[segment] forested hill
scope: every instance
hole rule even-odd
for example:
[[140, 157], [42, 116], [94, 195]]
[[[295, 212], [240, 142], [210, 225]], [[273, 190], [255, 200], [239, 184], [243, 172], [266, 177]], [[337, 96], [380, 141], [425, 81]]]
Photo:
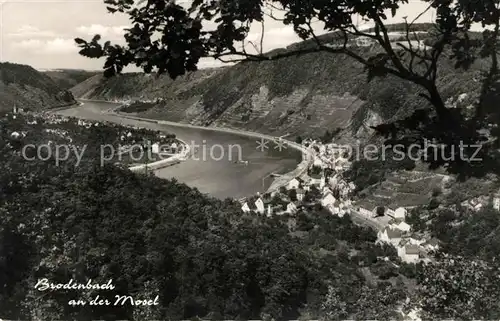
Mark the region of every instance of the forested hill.
[[102, 73], [99, 71], [93, 71], [74, 69], [57, 69], [53, 70], [42, 71], [44, 74], [50, 77], [53, 81], [57, 83], [60, 88], [67, 90], [80, 83], [93, 76]]
[[[159, 97], [164, 98], [163, 102], [129, 110], [139, 111], [146, 116], [203, 125], [212, 125], [238, 127], [270, 134], [317, 135], [339, 127], [350, 127], [352, 134], [361, 134], [370, 125], [405, 116], [417, 109], [426, 106], [426, 101], [417, 95], [419, 89], [411, 84], [392, 77], [378, 78], [368, 82], [366, 72], [361, 64], [346, 56], [320, 52], [285, 58], [280, 60], [259, 62], [245, 62], [219, 69], [194, 72], [173, 82], [166, 75], [159, 77], [137, 73], [130, 73], [106, 80], [98, 75], [74, 87], [72, 91], [76, 97], [103, 99], [129, 98], [154, 100]], [[450, 60], [442, 58], [438, 83], [445, 99], [478, 90], [480, 83], [475, 80], [480, 72], [482, 60], [478, 60], [469, 71], [456, 70]], [[396, 41], [400, 41], [403, 36], [395, 26], [390, 35]], [[371, 46], [358, 45], [364, 56], [375, 49]], [[422, 25], [421, 29], [425, 30], [430, 26]], [[307, 43], [299, 43], [291, 46], [301, 46]]]
[[[300, 316], [310, 320], [322, 317], [364, 319], [388, 319], [396, 315], [396, 310], [405, 298], [411, 270], [393, 264], [391, 260], [398, 262], [395, 249], [374, 243], [377, 234], [368, 228], [356, 225], [346, 216], [340, 219], [319, 206], [301, 210], [295, 215], [280, 215], [269, 218], [262, 214], [241, 212], [240, 204], [233, 200], [216, 200], [173, 180], [164, 180], [152, 175], [139, 175], [112, 165], [99, 166], [101, 144], [121, 141], [117, 127], [106, 125], [83, 127], [75, 120], [57, 124], [59, 136], [54, 133], [54, 126], [37, 117], [21, 114], [14, 119], [9, 116], [0, 119], [0, 247], [0, 318], [10, 320], [182, 320], [198, 317], [211, 320], [296, 319]], [[49, 139], [58, 143], [66, 141], [72, 136], [75, 149], [86, 153], [81, 164], [75, 166], [76, 154], [57, 165], [53, 153], [44, 153], [35, 158], [30, 148], [26, 159], [22, 153], [24, 144], [45, 145]], [[104, 284], [112, 279], [113, 291], [96, 289], [80, 291], [65, 289], [46, 291], [34, 288], [38, 280], [46, 277], [52, 283], [66, 284], [71, 279], [78, 283]], [[83, 300], [87, 302], [97, 297], [114, 303], [117, 295], [129, 295], [138, 300], [152, 300], [158, 295], [158, 305], [151, 306], [113, 305], [97, 305], [71, 306], [70, 300]], [[21, 136], [11, 135], [15, 131], [27, 134]]]
[[75, 103], [75, 100], [70, 92], [59, 87], [51, 78], [36, 70], [30, 66], [10, 63], [0, 63], [0, 111], [12, 110], [14, 103], [17, 107], [29, 110], [39, 110], [57, 107]]

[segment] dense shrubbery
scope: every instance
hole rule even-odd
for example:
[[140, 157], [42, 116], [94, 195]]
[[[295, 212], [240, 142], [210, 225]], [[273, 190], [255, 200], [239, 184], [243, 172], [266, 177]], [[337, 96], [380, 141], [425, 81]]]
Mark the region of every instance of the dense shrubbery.
[[440, 252], [431, 264], [417, 266], [414, 273], [409, 274], [408, 268], [404, 267], [403, 273], [407, 276], [417, 275], [417, 287], [414, 303], [422, 305], [423, 311], [422, 319], [441, 318], [451, 318], [459, 320], [484, 319], [497, 319], [500, 315], [500, 307], [497, 302], [500, 291], [498, 284], [498, 278], [500, 274], [500, 266], [497, 259], [500, 254], [500, 221], [498, 213], [490, 207], [486, 207], [476, 213], [459, 206], [456, 210], [450, 209], [422, 209], [413, 211], [408, 221], [415, 230], [428, 232], [442, 242]]
[[[367, 228], [354, 225], [347, 216], [341, 219], [325, 211], [302, 211], [296, 217], [280, 216], [269, 219], [254, 213], [242, 214], [238, 202], [210, 198], [185, 185], [151, 176], [137, 175], [110, 165], [102, 167], [89, 161], [76, 168], [70, 162], [56, 168], [52, 162], [24, 161], [7, 138], [0, 141], [2, 171], [0, 197], [0, 283], [5, 284], [0, 290], [0, 310], [4, 319], [32, 319], [34, 314], [44, 319], [182, 319], [198, 316], [220, 319], [245, 318], [255, 319], [267, 314], [279, 319], [293, 319], [305, 312], [320, 318], [319, 311], [336, 311], [342, 304], [347, 315], [360, 315], [376, 318], [392, 313], [404, 288], [380, 277], [367, 279], [359, 268], [384, 269], [389, 262], [379, 261], [376, 257], [395, 256], [395, 251], [374, 245], [375, 233]], [[153, 298], [159, 294], [160, 305], [149, 308], [105, 306], [72, 307], [67, 304], [70, 299], [90, 299], [98, 295], [113, 302], [116, 294]], [[33, 288], [38, 278], [46, 278], [55, 283], [65, 283], [72, 279], [81, 283], [90, 278], [96, 283], [105, 283], [111, 278], [116, 288], [112, 291], [70, 291], [38, 292]], [[339, 303], [325, 298], [329, 288], [342, 289]], [[84, 138], [100, 141], [104, 136], [98, 135]], [[294, 231], [288, 230], [291, 221], [296, 221]]]

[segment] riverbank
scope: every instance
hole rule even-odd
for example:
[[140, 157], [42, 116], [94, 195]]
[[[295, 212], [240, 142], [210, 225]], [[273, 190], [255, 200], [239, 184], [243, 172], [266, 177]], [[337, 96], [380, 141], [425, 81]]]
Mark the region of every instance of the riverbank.
[[163, 159], [152, 163], [140, 165], [129, 167], [129, 170], [136, 172], [145, 171], [146, 169], [155, 171], [163, 168], [177, 164], [186, 159], [191, 150], [188, 144], [180, 139], [176, 138], [176, 140], [180, 142], [182, 148], [180, 153], [177, 153], [166, 159]]
[[67, 104], [59, 105], [49, 109], [43, 111], [46, 112], [52, 112], [59, 111], [67, 109], [78, 106], [81, 106], [81, 102], [76, 101]]
[[[182, 146], [181, 151], [177, 153], [166, 159], [163, 159], [149, 163], [138, 165], [128, 167], [128, 169], [134, 172], [139, 172], [145, 170], [146, 168], [150, 170], [158, 170], [170, 166], [177, 164], [186, 159], [188, 154], [190, 153], [190, 148], [188, 144], [184, 141], [176, 137], [177, 142]], [[66, 105], [53, 108], [46, 112], [54, 112], [61, 111], [67, 109], [79, 107], [84, 106], [84, 102], [80, 101], [76, 101], [76, 103]], [[86, 100], [82, 99], [84, 101], [90, 101]]]
[[[282, 142], [288, 146], [302, 153], [302, 160], [293, 171], [286, 173], [275, 179], [271, 185], [266, 191], [266, 193], [271, 193], [279, 190], [283, 186], [287, 185], [289, 181], [296, 177], [300, 177], [307, 173], [307, 169], [311, 166], [314, 158], [311, 150], [299, 144], [285, 139], [281, 139]], [[110, 112], [110, 114], [134, 120], [149, 122], [162, 125], [166, 125], [176, 127], [181, 127], [218, 132], [222, 132], [247, 137], [252, 137], [272, 141], [276, 140], [276, 137], [264, 134], [231, 128], [205, 127], [196, 125], [186, 124], [168, 121], [151, 119], [128, 115], [127, 113], [119, 112]]]
[[[277, 138], [273, 136], [232, 128], [225, 128], [207, 127], [143, 118], [130, 115], [126, 113], [113, 112], [120, 107], [115, 102], [109, 101], [83, 100], [79, 100], [85, 104], [107, 104], [101, 108], [97, 108], [95, 112], [115, 118], [119, 118], [128, 123], [143, 122], [147, 122], [153, 125], [164, 125], [170, 127], [177, 127], [181, 130], [190, 130], [202, 132], [209, 131], [206, 135], [222, 134], [226, 134], [238, 136], [247, 139], [250, 137], [273, 141]], [[286, 170], [285, 173], [271, 181], [267, 188], [261, 189], [260, 192], [271, 192], [279, 190], [280, 186], [285, 186], [291, 179], [304, 175], [311, 164], [313, 159], [311, 151], [301, 145], [291, 141], [283, 139], [284, 146], [290, 146], [292, 150], [297, 150], [301, 152], [302, 158], [299, 164], [296, 162]], [[217, 182], [216, 178], [211, 178], [209, 182], [200, 180], [201, 176], [211, 176], [204, 174], [200, 174], [195, 170], [196, 165], [189, 164], [182, 167], [182, 175], [190, 180], [196, 181], [193, 185], [202, 189], [221, 190], [230, 183], [225, 181]], [[179, 162], [185, 163], [182, 156], [178, 160], [174, 159], [169, 161], [166, 160], [159, 162], [152, 167], [156, 173], [161, 173], [163, 168], [178, 164]], [[262, 185], [262, 179], [269, 176], [270, 172], [260, 173], [257, 179], [249, 178], [253, 185], [257, 180], [259, 185]], [[243, 194], [231, 196], [237, 198], [246, 197], [255, 193], [259, 190]], [[84, 107], [81, 112], [67, 112], [77, 118], [79, 113], [84, 113]], [[138, 166], [132, 170], [137, 171], [145, 170], [146, 166]], [[175, 176], [175, 170], [166, 170], [170, 173], [166, 176]], [[215, 167], [211, 166], [211, 171], [216, 170], [224, 170], [218, 166]], [[199, 176], [198, 179], [193, 179], [193, 175]], [[162, 126], [158, 126], [157, 130], [161, 130]], [[147, 164], [147, 168], [151, 168], [151, 164]], [[207, 171], [203, 171], [200, 173], [207, 173]], [[272, 170], [275, 174], [278, 171]], [[232, 173], [236, 170], [231, 169]], [[78, 106], [75, 110], [79, 110]], [[225, 195], [221, 197], [229, 197]], [[222, 184], [219, 188], [219, 183]], [[233, 192], [228, 194], [235, 194]]]

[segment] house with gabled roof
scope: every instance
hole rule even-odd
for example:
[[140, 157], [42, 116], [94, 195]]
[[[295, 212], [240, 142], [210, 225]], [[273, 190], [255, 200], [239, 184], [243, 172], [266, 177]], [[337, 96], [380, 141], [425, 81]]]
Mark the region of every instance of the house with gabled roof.
[[299, 188], [300, 184], [300, 182], [297, 178], [293, 178], [293, 179], [289, 181], [287, 185], [287, 189], [290, 190]]
[[331, 206], [335, 204], [336, 200], [334, 196], [330, 193], [329, 193], [324, 196], [323, 197], [321, 201], [321, 205], [325, 207]]
[[397, 249], [398, 255], [404, 263], [416, 263], [419, 261], [420, 257], [421, 249], [418, 245], [410, 244], [406, 244], [402, 246], [399, 246]]
[[395, 246], [398, 246], [401, 240], [402, 236], [402, 232], [398, 230], [387, 227], [383, 231], [379, 231], [377, 235], [377, 242], [383, 242], [391, 244]]
[[254, 205], [255, 203], [256, 210], [257, 212], [263, 214], [265, 212], [265, 208], [263, 200], [259, 197], [255, 202]]
[[247, 213], [251, 211], [251, 210], [247, 202], [245, 202], [242, 206], [241, 208], [244, 213]]
[[408, 224], [403, 220], [399, 218], [400, 219], [393, 219], [388, 223], [390, 224], [389, 226], [394, 229], [398, 229], [402, 231], [403, 232], [408, 232], [411, 230], [411, 226]]
[[500, 197], [496, 196], [493, 199], [493, 208], [498, 211], [500, 211]]
[[271, 217], [273, 213], [273, 210], [270, 204], [268, 204], [267, 209], [267, 214], [266, 212], [267, 217]]
[[285, 211], [286, 213], [293, 214], [296, 212], [297, 212], [297, 207], [293, 202], [289, 202], [291, 203], [288, 203]]
[[305, 194], [305, 190], [301, 188], [297, 188], [299, 189], [296, 189], [296, 196], [298, 201], [302, 201], [304, 198]]
[[407, 212], [407, 210], [403, 207], [399, 207], [393, 211], [387, 211], [387, 215], [388, 215], [396, 219], [400, 219], [404, 220], [406, 216]]
[[358, 212], [364, 216], [369, 217], [375, 217], [376, 207], [372, 208], [373, 209], [368, 209], [365, 207], [359, 207], [358, 210]]

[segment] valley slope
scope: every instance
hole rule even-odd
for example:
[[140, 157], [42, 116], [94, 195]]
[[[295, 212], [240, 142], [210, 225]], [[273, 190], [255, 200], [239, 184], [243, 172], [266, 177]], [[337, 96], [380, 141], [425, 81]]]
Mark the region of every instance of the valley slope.
[[70, 105], [75, 103], [74, 98], [70, 91], [64, 90], [61, 88], [49, 77], [27, 65], [23, 65], [10, 63], [0, 63], [0, 111], [4, 111], [11, 110], [15, 104], [19, 108], [30, 110], [41, 110]]
[[[157, 76], [138, 73], [128, 73], [109, 79], [96, 75], [70, 89], [76, 97], [110, 100], [118, 99], [145, 100], [155, 101], [158, 97], [163, 100], [128, 108], [127, 112], [137, 112], [141, 116], [199, 125], [233, 127], [275, 135], [306, 136], [320, 136], [337, 128], [345, 128], [344, 136], [351, 138], [367, 138], [371, 133], [370, 126], [397, 119], [410, 114], [415, 110], [427, 106], [427, 101], [418, 96], [420, 89], [410, 83], [394, 77], [376, 78], [369, 83], [363, 66], [348, 56], [317, 52], [272, 61], [254, 62], [244, 62], [224, 68], [202, 70], [188, 74], [173, 81], [166, 75]], [[462, 104], [471, 104], [480, 88], [480, 75], [486, 60], [477, 60], [469, 71], [457, 70], [449, 59], [443, 58], [440, 63], [438, 83], [444, 99], [455, 98], [464, 93], [470, 93]], [[374, 52], [373, 46], [358, 47], [362, 57]], [[289, 47], [306, 46], [308, 43], [298, 43]], [[395, 31], [394, 38], [400, 37]]]
[[57, 69], [53, 70], [47, 70], [42, 72], [48, 76], [61, 88], [67, 90], [89, 78], [102, 72], [98, 71], [93, 71], [73, 69]]

